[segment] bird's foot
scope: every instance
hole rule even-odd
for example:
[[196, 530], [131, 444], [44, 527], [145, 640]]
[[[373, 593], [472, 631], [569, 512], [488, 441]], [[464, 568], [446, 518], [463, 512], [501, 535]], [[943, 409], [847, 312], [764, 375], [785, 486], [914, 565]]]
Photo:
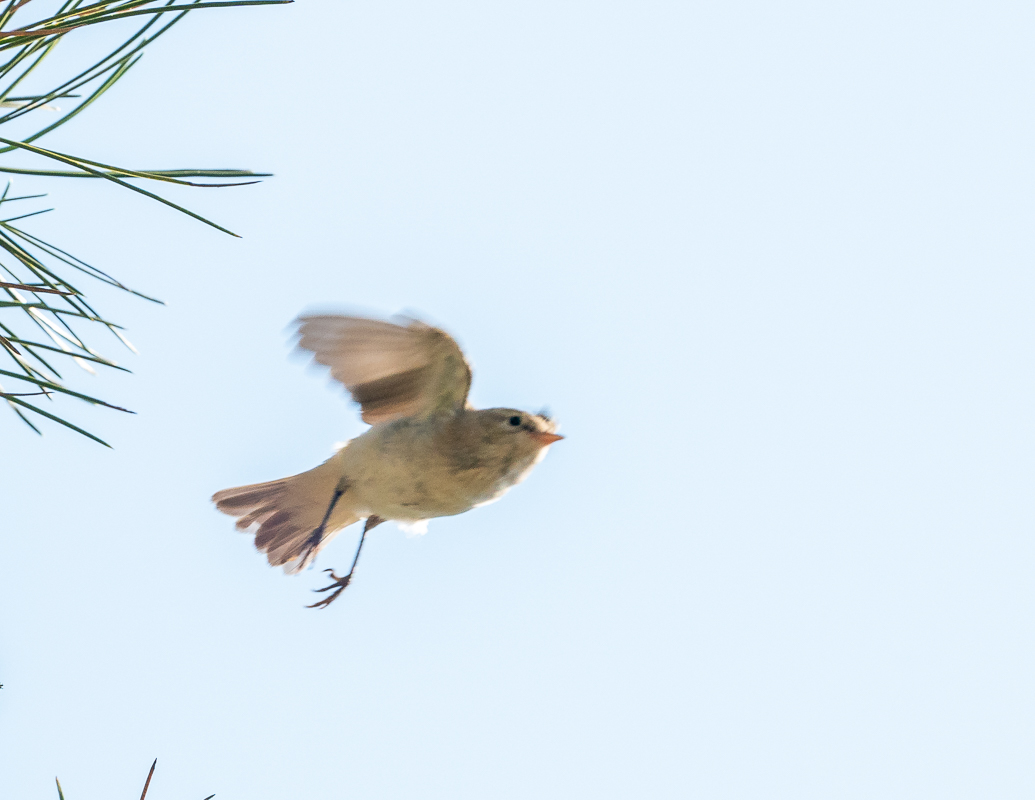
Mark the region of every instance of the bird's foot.
[[311, 605], [305, 606], [308, 608], [326, 608], [335, 600], [350, 583], [352, 576], [352, 572], [342, 577], [337, 576], [332, 569], [323, 570], [329, 573], [333, 582], [329, 585], [321, 589], [315, 589], [314, 592], [320, 593], [335, 590], [332, 594], [320, 601]]

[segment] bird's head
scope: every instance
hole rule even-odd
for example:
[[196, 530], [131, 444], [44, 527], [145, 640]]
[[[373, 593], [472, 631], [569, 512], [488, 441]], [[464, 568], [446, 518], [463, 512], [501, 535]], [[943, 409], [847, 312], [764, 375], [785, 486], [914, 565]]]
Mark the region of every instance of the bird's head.
[[520, 458], [538, 461], [545, 453], [546, 447], [564, 438], [556, 432], [558, 424], [544, 414], [537, 414], [509, 408], [492, 408], [474, 412], [478, 418], [478, 424], [483, 442]]

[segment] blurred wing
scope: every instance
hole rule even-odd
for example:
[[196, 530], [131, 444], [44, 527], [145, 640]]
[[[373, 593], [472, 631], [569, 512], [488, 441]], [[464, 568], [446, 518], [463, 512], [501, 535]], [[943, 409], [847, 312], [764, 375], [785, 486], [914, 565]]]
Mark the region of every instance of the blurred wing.
[[335, 315], [308, 315], [299, 317], [299, 348], [312, 352], [317, 363], [330, 367], [332, 377], [346, 387], [354, 400], [361, 405], [363, 421], [372, 424], [406, 416], [415, 416], [462, 409], [465, 405], [471, 381], [471, 370], [456, 342], [443, 331], [416, 320], [403, 325], [372, 319]]

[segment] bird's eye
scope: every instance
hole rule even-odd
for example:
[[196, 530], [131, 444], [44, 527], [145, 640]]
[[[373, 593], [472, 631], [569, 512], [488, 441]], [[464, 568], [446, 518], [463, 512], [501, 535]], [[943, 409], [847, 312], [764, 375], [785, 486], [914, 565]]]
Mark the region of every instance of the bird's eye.
[[519, 426], [521, 423], [521, 418], [518, 416], [513, 416], [509, 418], [509, 424], [512, 426]]

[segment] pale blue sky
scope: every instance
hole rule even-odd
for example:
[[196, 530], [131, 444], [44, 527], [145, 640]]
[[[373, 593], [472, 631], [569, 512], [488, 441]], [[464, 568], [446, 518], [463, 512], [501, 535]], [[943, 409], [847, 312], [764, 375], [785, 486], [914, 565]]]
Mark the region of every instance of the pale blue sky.
[[[1031, 798], [1035, 687], [1033, 528], [1035, 61], [1035, 12], [1028, 3], [888, 2], [302, 2], [286, 7], [198, 14], [156, 45], [124, 83], [46, 144], [100, 160], [141, 167], [240, 166], [277, 173], [260, 187], [171, 193], [245, 237], [237, 241], [115, 187], [18, 179], [18, 190], [47, 190], [58, 210], [30, 228], [169, 303], [165, 309], [97, 289], [96, 305], [126, 325], [140, 357], [107, 347], [136, 373], [77, 378], [77, 386], [135, 409], [137, 417], [66, 404], [68, 412], [115, 445], [111, 452], [51, 425], [39, 440], [9, 414], [0, 415], [3, 557], [0, 570], [0, 797], [53, 798], [56, 773], [71, 800], [136, 798], [151, 758], [160, 757], [149, 800], [348, 798], [861, 798]], [[352, 587], [325, 613], [305, 609], [323, 573], [290, 578], [271, 568], [207, 501], [215, 489], [304, 471], [364, 428], [339, 390], [289, 356], [287, 324], [312, 305], [421, 313], [455, 334], [475, 363], [475, 403], [553, 409], [567, 436], [524, 484], [496, 505], [431, 524], [427, 537], [409, 539], [391, 525], [372, 533]], [[358, 532], [343, 534], [316, 566], [346, 567]]]

